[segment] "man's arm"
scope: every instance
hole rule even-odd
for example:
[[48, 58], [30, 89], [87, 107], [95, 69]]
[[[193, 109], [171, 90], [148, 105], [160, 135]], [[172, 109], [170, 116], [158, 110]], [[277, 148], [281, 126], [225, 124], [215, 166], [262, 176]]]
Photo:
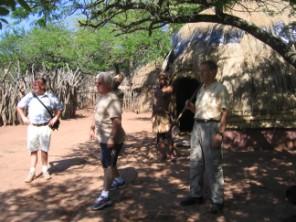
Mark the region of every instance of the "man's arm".
[[90, 139], [95, 139], [95, 117], [93, 116], [90, 128], [90, 132], [89, 135]]
[[194, 104], [189, 100], [186, 100], [185, 103], [185, 108], [189, 110], [193, 113], [195, 113], [196, 109]]
[[53, 118], [49, 121], [49, 125], [52, 126], [56, 123], [61, 116], [62, 114], [62, 110], [59, 110], [54, 113], [55, 114]]
[[53, 109], [54, 113], [52, 114], [54, 115], [52, 119], [49, 121], [49, 125], [51, 125], [51, 126], [55, 124], [55, 122], [57, 122], [61, 116], [64, 108], [64, 106], [60, 101], [55, 95], [52, 95], [51, 102], [52, 103], [54, 108]]
[[16, 110], [17, 112], [20, 116], [23, 122], [23, 123], [28, 124], [30, 124], [30, 121], [28, 117], [26, 116], [25, 111], [25, 110], [28, 106], [30, 102], [33, 97], [32, 98], [32, 94], [29, 93], [23, 97], [18, 103], [16, 107]]
[[169, 85], [170, 86], [166, 86], [162, 88], [162, 92], [167, 94], [171, 94], [173, 91], [173, 87]]
[[16, 109], [22, 120], [25, 124], [30, 124], [30, 121], [27, 116], [26, 116], [24, 111], [23, 108], [17, 107]]
[[221, 102], [222, 108], [220, 121], [219, 134], [221, 134], [222, 137], [226, 127], [227, 123], [227, 119], [230, 107], [229, 100], [229, 95], [227, 90], [225, 86], [224, 85], [223, 90], [221, 96]]
[[221, 115], [220, 125], [219, 130], [219, 134], [222, 134], [223, 136], [224, 130], [225, 132], [227, 121], [228, 111], [225, 109], [223, 109]]
[[216, 133], [213, 137], [213, 141], [214, 147], [220, 147], [221, 144], [223, 140], [223, 136], [226, 128], [227, 119], [228, 111], [225, 109], [223, 109], [221, 113], [220, 125], [218, 130], [217, 135]]

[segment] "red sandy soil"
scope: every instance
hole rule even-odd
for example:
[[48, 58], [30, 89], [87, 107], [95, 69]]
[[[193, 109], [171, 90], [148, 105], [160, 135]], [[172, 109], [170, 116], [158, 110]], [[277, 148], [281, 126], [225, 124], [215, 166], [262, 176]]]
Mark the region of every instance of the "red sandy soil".
[[209, 215], [209, 200], [204, 205], [184, 208], [179, 206], [179, 201], [188, 194], [188, 158], [189, 148], [185, 146], [177, 146], [180, 155], [176, 162], [169, 162], [161, 163], [156, 160], [155, 141], [151, 132], [150, 113], [138, 114], [126, 112], [123, 117], [123, 124], [127, 134], [127, 139], [124, 152], [119, 161], [120, 172], [127, 181], [127, 186], [120, 190], [112, 192], [111, 196], [114, 202], [113, 206], [100, 211], [91, 211], [89, 207], [100, 192], [102, 184], [102, 172], [99, 159], [99, 150], [95, 142], [88, 140], [88, 135], [90, 123], [90, 112], [80, 112], [80, 116], [75, 119], [63, 120], [60, 129], [53, 134], [49, 160], [51, 166], [52, 180], [46, 181], [40, 176], [30, 184], [23, 183], [29, 166], [29, 156], [25, 147], [26, 141], [26, 126], [0, 127], [0, 222], [23, 221], [112, 221], [195, 221], [208, 222], [212, 221], [223, 222], [271, 222], [275, 221], [296, 222], [296, 208], [285, 199], [285, 192], [288, 187], [296, 183], [296, 152], [293, 146], [288, 149], [277, 149], [273, 147], [266, 149], [253, 149], [249, 143], [247, 150], [241, 147], [229, 146], [225, 149], [224, 156], [225, 192], [225, 206], [223, 215]]

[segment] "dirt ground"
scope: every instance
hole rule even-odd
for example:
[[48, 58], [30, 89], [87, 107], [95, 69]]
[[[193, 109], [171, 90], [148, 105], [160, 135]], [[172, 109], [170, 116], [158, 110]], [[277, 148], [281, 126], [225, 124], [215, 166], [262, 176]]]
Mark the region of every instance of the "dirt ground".
[[[29, 166], [29, 155], [25, 148], [26, 138], [26, 126], [0, 127], [0, 222], [23, 221], [105, 221], [196, 221], [209, 222], [213, 221], [222, 222], [296, 222], [296, 206], [291, 205], [285, 198], [285, 190], [291, 185], [296, 184], [296, 154], [294, 145], [288, 149], [253, 149], [249, 147], [246, 149], [229, 146], [224, 150], [225, 196], [225, 207], [223, 215], [213, 215], [208, 214], [209, 202], [201, 206], [194, 206], [186, 208], [179, 207], [179, 201], [188, 194], [188, 157], [189, 147], [182, 145], [177, 147], [180, 156], [176, 162], [169, 162], [161, 163], [156, 160], [156, 156], [149, 113], [139, 114], [126, 112], [123, 117], [123, 125], [127, 132], [127, 139], [124, 152], [119, 161], [120, 171], [128, 183], [126, 187], [110, 194], [114, 202], [112, 207], [99, 211], [91, 211], [89, 207], [101, 190], [102, 182], [102, 172], [99, 159], [99, 150], [96, 144], [88, 139], [88, 133], [90, 122], [90, 116], [88, 112], [81, 112], [80, 116], [75, 119], [62, 121], [61, 128], [53, 134], [49, 160], [51, 165], [52, 179], [46, 182], [41, 176], [29, 184], [23, 182]], [[183, 141], [178, 139], [178, 145]]]

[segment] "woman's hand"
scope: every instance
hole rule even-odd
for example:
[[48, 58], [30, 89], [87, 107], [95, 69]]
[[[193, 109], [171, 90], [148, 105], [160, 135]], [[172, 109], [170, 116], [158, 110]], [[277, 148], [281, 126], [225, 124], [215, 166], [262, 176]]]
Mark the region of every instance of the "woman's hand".
[[114, 147], [114, 139], [110, 137], [107, 142], [107, 146], [110, 150], [111, 149]]
[[95, 126], [91, 126], [90, 129], [89, 136], [90, 140], [94, 140], [96, 138], [95, 131]]

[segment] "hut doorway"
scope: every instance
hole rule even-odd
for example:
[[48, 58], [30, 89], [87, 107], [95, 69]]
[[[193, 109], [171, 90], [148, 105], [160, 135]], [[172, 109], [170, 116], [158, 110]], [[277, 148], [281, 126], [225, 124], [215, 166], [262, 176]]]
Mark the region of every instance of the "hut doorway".
[[[175, 80], [173, 84], [176, 101], [176, 103], [177, 117], [182, 111], [186, 100], [191, 98], [196, 89], [201, 85], [201, 83], [195, 79], [194, 79], [190, 77], [180, 77]], [[179, 130], [182, 132], [188, 132], [192, 130], [194, 121], [193, 120], [194, 114], [188, 110], [186, 110], [183, 114], [179, 121]], [[195, 101], [195, 98], [192, 100]]]

